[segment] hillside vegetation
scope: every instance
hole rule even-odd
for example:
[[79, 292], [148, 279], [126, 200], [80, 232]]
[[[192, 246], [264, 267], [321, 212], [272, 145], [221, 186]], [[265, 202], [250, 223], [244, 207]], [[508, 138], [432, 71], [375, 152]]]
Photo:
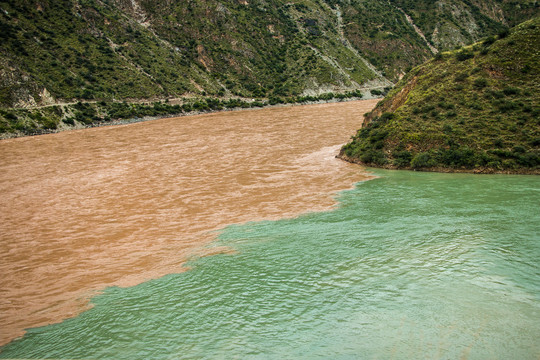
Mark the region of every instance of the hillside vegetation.
[[[167, 98], [188, 94], [202, 94], [213, 96], [271, 97], [321, 94], [330, 91], [349, 91], [367, 87], [386, 87], [403, 75], [412, 65], [420, 64], [433, 55], [429, 45], [442, 49], [471, 42], [504, 29], [510, 18], [507, 14], [529, 16], [539, 11], [537, 1], [514, 1], [510, 11], [503, 12], [500, 0], [478, 2], [492, 6], [476, 6], [473, 1], [441, 0], [434, 5], [429, 1], [383, 0], [296, 0], [292, 1], [234, 0], [191, 0], [187, 1], [143, 0], [19, 0], [0, 2], [0, 105], [6, 107], [22, 107], [78, 99], [114, 100]], [[405, 17], [407, 11], [425, 33], [424, 40]], [[496, 8], [497, 19], [489, 16]]]
[[0, 2], [0, 137], [39, 133], [140, 116], [157, 116], [229, 108], [346, 97], [384, 93], [413, 66], [423, 63], [439, 51], [470, 43], [483, 37], [504, 31], [516, 18], [528, 18], [539, 12], [538, 1], [524, 0], [441, 0], [437, 1], [381, 0], [191, 0], [187, 1], [151, 0], [14, 0]]
[[[101, 126], [136, 122], [154, 118], [175, 116], [192, 115], [200, 113], [251, 108], [258, 108], [270, 105], [287, 104], [306, 104], [331, 101], [343, 101], [349, 99], [360, 99], [364, 95], [360, 90], [343, 93], [327, 93], [316, 96], [298, 96], [283, 98], [272, 98], [268, 100], [260, 100], [237, 98], [194, 97], [161, 101], [124, 101], [120, 102], [94, 101], [80, 101], [72, 103], [30, 108], [0, 109], [0, 139], [20, 136], [45, 134], [69, 129]], [[373, 95], [380, 95], [379, 90], [372, 90]]]
[[536, 17], [494, 37], [489, 37], [478, 43], [453, 51], [440, 53], [432, 60], [414, 69], [367, 115], [364, 125], [342, 150], [340, 156], [347, 160], [378, 167], [453, 171], [540, 173], [540, 18]]

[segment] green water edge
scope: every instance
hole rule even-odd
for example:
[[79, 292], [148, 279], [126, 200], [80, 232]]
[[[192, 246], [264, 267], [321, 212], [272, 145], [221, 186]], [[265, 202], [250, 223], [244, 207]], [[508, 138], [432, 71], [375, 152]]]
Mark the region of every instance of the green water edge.
[[340, 206], [333, 211], [307, 214], [294, 219], [231, 225], [224, 229], [215, 246], [230, 246], [238, 252], [201, 258], [190, 263], [191, 270], [180, 274], [173, 274], [129, 288], [110, 288], [92, 300], [94, 308], [62, 323], [29, 330], [25, 336], [1, 348], [0, 358], [143, 359], [239, 358], [426, 359], [539, 359], [540, 353], [540, 181], [538, 176], [451, 174], [374, 170], [378, 178], [357, 184], [355, 189], [339, 193]]

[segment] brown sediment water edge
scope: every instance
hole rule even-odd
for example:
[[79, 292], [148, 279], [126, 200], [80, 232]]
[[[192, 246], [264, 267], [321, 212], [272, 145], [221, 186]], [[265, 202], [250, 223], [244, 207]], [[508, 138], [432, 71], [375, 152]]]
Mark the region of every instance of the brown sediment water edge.
[[228, 112], [156, 120], [125, 125], [84, 129], [31, 137], [9, 139], [0, 141], [0, 314], [0, 346], [24, 334], [24, 329], [59, 322], [88, 309], [90, 297], [109, 286], [127, 287], [168, 274], [186, 271], [184, 265], [191, 256], [203, 256], [229, 250], [210, 246], [218, 230], [230, 224], [294, 217], [306, 212], [330, 210], [335, 204], [335, 192], [350, 188], [357, 182], [371, 178], [362, 168], [335, 158], [340, 148], [361, 125], [364, 114], [374, 107], [379, 99], [348, 102]]

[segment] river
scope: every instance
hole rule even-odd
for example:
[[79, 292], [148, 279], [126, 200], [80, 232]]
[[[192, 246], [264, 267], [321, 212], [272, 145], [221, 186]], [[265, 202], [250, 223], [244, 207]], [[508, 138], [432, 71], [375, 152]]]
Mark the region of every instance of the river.
[[325, 210], [335, 205], [334, 192], [348, 188], [366, 176], [359, 168], [334, 159], [338, 149], [361, 125], [363, 114], [372, 109], [377, 100], [228, 112], [158, 120], [122, 126], [95, 128], [0, 141], [0, 324], [0, 345], [23, 334], [23, 329], [58, 322], [75, 315], [88, 308], [88, 298], [109, 286], [130, 286], [171, 273], [182, 272], [189, 257], [225, 250], [203, 248], [215, 238], [215, 231], [229, 224], [294, 216], [309, 211]]
[[[27, 301], [18, 314], [5, 302], [2, 309], [7, 319], [40, 319], [36, 314], [48, 314], [56, 324], [29, 329], [25, 335], [0, 348], [0, 358], [191, 359], [195, 358], [328, 359], [540, 359], [540, 180], [539, 176], [446, 174], [366, 169], [333, 158], [373, 101], [286, 108], [278, 108], [159, 121], [1, 142], [4, 173], [11, 171], [11, 180], [0, 183], [10, 200], [1, 199], [10, 216], [3, 214], [2, 245], [12, 244], [2, 252], [2, 269], [12, 280], [2, 279], [2, 291], [10, 289], [11, 301]], [[92, 308], [80, 314], [91, 294]]]

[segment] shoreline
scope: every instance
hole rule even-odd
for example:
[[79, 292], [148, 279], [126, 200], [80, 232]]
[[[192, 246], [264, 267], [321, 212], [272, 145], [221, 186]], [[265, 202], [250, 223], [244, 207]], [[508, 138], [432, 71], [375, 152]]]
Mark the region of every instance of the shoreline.
[[[199, 110], [162, 115], [112, 119], [108, 121], [96, 122], [88, 124], [83, 124], [79, 123], [74, 126], [66, 125], [60, 128], [54, 129], [40, 129], [33, 133], [24, 133], [20, 132], [12, 133], [0, 133], [0, 141], [10, 139], [29, 137], [51, 134], [55, 134], [67, 131], [77, 130], [101, 127], [125, 125], [162, 119], [186, 117], [189, 116], [204, 115], [225, 112], [236, 112], [274, 108], [299, 107], [309, 105], [340, 103], [344, 103], [358, 101], [368, 101], [377, 99], [380, 101], [383, 97], [368, 95], [368, 96], [345, 98], [346, 99], [335, 98], [328, 100], [323, 100], [309, 101], [301, 103], [289, 103], [267, 104], [262, 106], [252, 107], [243, 107], [227, 108], [216, 110]], [[48, 106], [60, 106], [52, 104]]]
[[341, 160], [353, 164], [360, 165], [366, 167], [388, 170], [399, 170], [414, 171], [425, 172], [448, 173], [464, 173], [482, 175], [494, 175], [498, 174], [503, 175], [540, 175], [540, 169], [532, 170], [525, 169], [523, 170], [499, 170], [491, 168], [460, 169], [437, 167], [416, 169], [409, 167], [404, 167], [400, 168], [391, 165], [379, 166], [372, 164], [368, 164], [364, 163], [358, 159], [351, 158], [340, 152], [336, 157]]

